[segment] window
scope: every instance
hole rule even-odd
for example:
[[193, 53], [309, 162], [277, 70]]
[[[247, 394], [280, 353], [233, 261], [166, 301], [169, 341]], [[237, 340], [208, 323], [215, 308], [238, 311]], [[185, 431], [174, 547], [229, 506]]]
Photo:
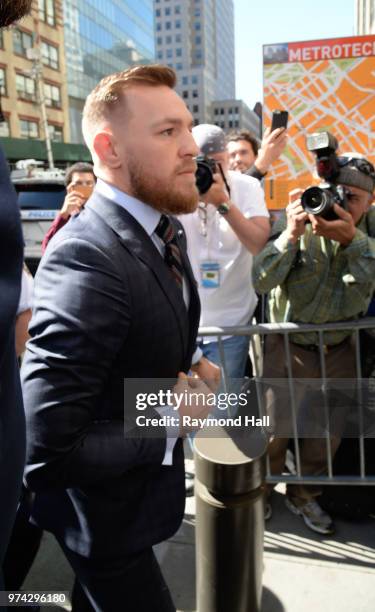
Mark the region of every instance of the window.
[[222, 107], [220, 110], [220, 115], [224, 115], [224, 110]]
[[239, 121], [237, 120], [235, 122], [234, 120], [234, 125], [237, 129], [239, 126]]
[[162, 44], [162, 37], [160, 36], [158, 37], [157, 38], [157, 44], [160, 45]]
[[181, 27], [181, 20], [176, 20], [175, 23], [175, 27], [176, 29], [180, 29]]
[[202, 51], [201, 49], [197, 49], [195, 52], [195, 59], [199, 60], [202, 59]]
[[14, 53], [18, 55], [27, 56], [27, 49], [33, 47], [33, 39], [32, 35], [21, 31], [17, 29], [13, 31], [13, 47]]
[[199, 105], [193, 105], [193, 111], [194, 113], [198, 113], [199, 111]]
[[175, 14], [179, 14], [177, 15], [181, 14], [181, 7], [180, 5], [176, 5], [175, 8]]
[[176, 48], [176, 55], [177, 57], [181, 57], [182, 55], [182, 48]]
[[194, 29], [198, 31], [201, 30], [201, 23], [199, 22], [195, 22], [194, 25]]
[[172, 42], [172, 37], [171, 35], [167, 35], [166, 38], [166, 44], [171, 44]]
[[169, 48], [169, 49], [166, 50], [166, 57], [169, 59], [173, 57], [173, 50]]
[[201, 16], [201, 13], [200, 8], [196, 8], [195, 10], [194, 8], [194, 16], [199, 17]]
[[191, 80], [192, 84], [198, 84], [198, 76], [196, 75], [192, 75], [192, 76]]
[[182, 95], [183, 99], [187, 99], [189, 96], [189, 92], [186, 90], [185, 89], [182, 93]]
[[57, 70], [59, 67], [59, 62], [58, 49], [53, 45], [43, 42], [41, 44], [42, 60], [43, 64]]
[[177, 33], [175, 36], [175, 42], [177, 43], [181, 43], [182, 37], [180, 33]]
[[54, 0], [38, 0], [39, 12], [39, 18], [46, 23], [54, 27], [56, 23], [55, 16], [55, 5]]
[[46, 105], [52, 107], [57, 108], [61, 108], [61, 100], [60, 87], [46, 83], [44, 83], [44, 91], [45, 101]]
[[202, 40], [200, 34], [199, 36], [195, 36], [195, 44], [199, 45], [200, 43], [201, 45]]
[[37, 121], [26, 120], [24, 119], [20, 119], [20, 134], [21, 138], [25, 138], [36, 139], [39, 137], [39, 126]]
[[36, 92], [35, 81], [31, 78], [21, 74], [16, 74], [16, 89], [18, 97], [25, 100], [36, 101]]
[[192, 97], [194, 98], [198, 98], [198, 92], [197, 90], [193, 90], [192, 93]]
[[171, 25], [172, 25], [170, 21], [166, 21], [168, 22], [165, 22], [165, 28], [166, 30], [170, 30], [171, 29]]
[[182, 79], [182, 84], [184, 85], [188, 85], [188, 78], [187, 76], [183, 76]]
[[155, 13], [156, 17], [160, 17], [161, 15], [161, 11], [160, 9], [156, 9]]
[[218, 110], [216, 107], [214, 110], [214, 115], [218, 115]]
[[63, 127], [49, 124], [48, 127], [49, 134], [52, 141], [57, 142], [63, 142]]
[[7, 95], [6, 78], [6, 73], [4, 68], [0, 68], [0, 93], [2, 96], [6, 96]]
[[161, 22], [157, 22], [156, 25], [156, 31], [160, 31], [162, 30], [162, 26]]
[[163, 57], [163, 51], [161, 50], [160, 49], [157, 53], [157, 59], [162, 59]]
[[166, 16], [170, 16], [171, 14], [171, 9], [170, 7], [166, 7], [165, 10], [165, 14]]
[[3, 121], [0, 122], [0, 137], [9, 137], [10, 135], [10, 131], [9, 120], [6, 116], [5, 118], [4, 116]]
[[182, 71], [183, 67], [182, 63], [177, 63], [176, 66], [176, 70], [180, 71], [181, 69]]

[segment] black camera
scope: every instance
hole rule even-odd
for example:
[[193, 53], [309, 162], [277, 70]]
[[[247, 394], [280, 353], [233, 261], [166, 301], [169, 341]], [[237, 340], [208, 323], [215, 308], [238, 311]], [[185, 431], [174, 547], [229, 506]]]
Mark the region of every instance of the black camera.
[[201, 155], [196, 157], [197, 168], [195, 176], [196, 176], [196, 185], [198, 190], [201, 195], [205, 194], [209, 190], [212, 185], [214, 181], [213, 176], [217, 169], [217, 164], [215, 160], [203, 155]]
[[341, 186], [337, 184], [337, 179], [340, 171], [340, 167], [336, 152], [338, 145], [336, 138], [328, 132], [322, 132], [313, 134], [307, 138], [307, 146], [308, 150], [313, 152], [317, 157], [316, 166], [318, 174], [324, 181], [320, 186], [313, 186], [304, 191], [301, 198], [301, 205], [307, 213], [329, 220], [338, 219], [333, 209], [335, 203], [339, 205], [344, 209], [347, 209], [348, 200], [346, 190]]

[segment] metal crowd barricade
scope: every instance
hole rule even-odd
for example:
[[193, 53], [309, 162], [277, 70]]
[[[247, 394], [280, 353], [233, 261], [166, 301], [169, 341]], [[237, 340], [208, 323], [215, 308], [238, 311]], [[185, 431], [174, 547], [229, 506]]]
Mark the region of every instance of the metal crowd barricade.
[[263, 338], [271, 334], [280, 334], [284, 336], [288, 383], [291, 401], [293, 436], [295, 451], [296, 474], [271, 474], [268, 462], [267, 471], [267, 482], [272, 483], [283, 482], [297, 484], [375, 485], [375, 475], [366, 475], [364, 420], [361, 385], [357, 384], [358, 414], [358, 421], [359, 433], [358, 438], [359, 450], [360, 472], [358, 476], [345, 476], [333, 475], [331, 440], [328, 429], [326, 436], [327, 444], [327, 474], [318, 476], [306, 476], [301, 473], [300, 448], [298, 433], [296, 397], [292, 369], [292, 365], [289, 340], [290, 335], [301, 334], [309, 332], [317, 332], [319, 340], [319, 350], [325, 414], [328, 422], [327, 401], [325, 390], [327, 383], [324, 344], [324, 332], [329, 331], [351, 330], [355, 343], [356, 371], [357, 380], [362, 380], [361, 363], [360, 330], [375, 330], [375, 317], [352, 321], [320, 324], [272, 323], [233, 327], [201, 327], [197, 338], [210, 338], [218, 342], [223, 379], [222, 384], [225, 392], [228, 388], [228, 378], [226, 370], [223, 339], [230, 336], [249, 336], [249, 344], [251, 348], [253, 357], [254, 376], [260, 415], [265, 415], [264, 400], [261, 390], [262, 372], [259, 364], [262, 356], [259, 352], [256, 341], [257, 337]]

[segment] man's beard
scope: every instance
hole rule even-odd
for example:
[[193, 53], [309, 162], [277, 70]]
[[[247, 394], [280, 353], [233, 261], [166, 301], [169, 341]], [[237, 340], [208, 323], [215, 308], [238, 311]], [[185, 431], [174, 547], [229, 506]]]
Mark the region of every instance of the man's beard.
[[32, 0], [0, 0], [0, 27], [6, 27], [17, 21], [29, 13], [31, 9]]
[[[133, 159], [129, 160], [128, 169], [133, 198], [134, 197], [163, 213], [177, 215], [190, 213], [195, 211], [198, 205], [199, 197], [197, 188], [193, 184], [190, 191], [181, 192], [179, 189], [173, 189], [171, 182], [162, 183], [159, 178], [150, 176], [147, 171], [147, 167], [143, 166]], [[184, 171], [183, 167], [179, 171]]]

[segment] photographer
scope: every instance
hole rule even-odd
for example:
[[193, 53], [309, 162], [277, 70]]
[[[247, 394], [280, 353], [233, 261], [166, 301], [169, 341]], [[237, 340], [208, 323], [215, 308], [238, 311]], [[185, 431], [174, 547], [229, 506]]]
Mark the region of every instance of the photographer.
[[92, 164], [84, 162], [77, 162], [67, 170], [65, 180], [67, 192], [61, 211], [59, 212], [43, 240], [42, 245], [42, 253], [44, 253], [50, 240], [67, 222], [71, 216], [79, 213], [92, 193], [94, 189], [96, 181]]
[[[375, 285], [375, 209], [372, 205], [375, 182], [374, 168], [368, 161], [353, 154], [337, 158], [333, 153], [338, 170], [335, 184], [346, 191], [347, 210], [335, 202], [333, 209], [335, 217], [329, 219], [307, 212], [301, 203], [302, 190], [295, 190], [290, 193], [286, 214], [275, 223], [269, 243], [254, 261], [253, 276], [254, 288], [261, 293], [269, 293], [268, 308], [270, 322], [322, 323], [353, 320], [366, 313]], [[327, 379], [356, 379], [355, 355], [350, 330], [324, 332], [324, 351]], [[333, 533], [332, 520], [320, 507], [316, 500], [321, 491], [316, 486], [294, 485], [287, 487], [287, 505], [290, 510], [303, 518], [307, 526], [318, 533], [327, 534]], [[290, 353], [293, 379], [318, 379], [323, 376], [320, 365], [318, 333], [299, 333], [290, 335]], [[276, 428], [279, 432], [270, 443], [270, 461], [272, 474], [279, 474], [283, 471], [288, 439], [280, 433], [280, 424], [290, 409], [290, 397], [286, 386], [273, 390], [266, 381], [267, 410], [274, 411]], [[321, 437], [305, 437], [301, 444], [301, 475], [319, 475], [325, 473], [327, 462], [326, 438]], [[266, 338], [263, 377], [267, 379], [284, 379], [288, 377], [283, 335], [271, 335]], [[345, 408], [337, 393], [332, 398], [336, 411], [336, 424], [345, 417]], [[340, 431], [331, 436], [332, 457], [334, 456], [340, 442]], [[307, 399], [303, 408], [311, 410], [316, 396], [302, 394], [299, 399]], [[266, 519], [272, 514], [269, 502], [266, 506]], [[295, 386], [300, 392], [302, 384]], [[326, 198], [328, 190], [322, 192]]]
[[[198, 210], [181, 218], [187, 237], [189, 256], [198, 286], [202, 309], [200, 326], [237, 326], [249, 324], [257, 302], [257, 298], [251, 283], [252, 257], [263, 248], [269, 235], [269, 217], [261, 187], [256, 179], [228, 170], [228, 158], [224, 132], [216, 125], [202, 124], [193, 128], [193, 135], [201, 153], [214, 161], [212, 186], [200, 198]], [[223, 344], [226, 374], [230, 378], [242, 378], [244, 375], [250, 339], [241, 335], [224, 338]], [[209, 340], [204, 342], [201, 347], [205, 356], [214, 363], [221, 364], [218, 342]]]

